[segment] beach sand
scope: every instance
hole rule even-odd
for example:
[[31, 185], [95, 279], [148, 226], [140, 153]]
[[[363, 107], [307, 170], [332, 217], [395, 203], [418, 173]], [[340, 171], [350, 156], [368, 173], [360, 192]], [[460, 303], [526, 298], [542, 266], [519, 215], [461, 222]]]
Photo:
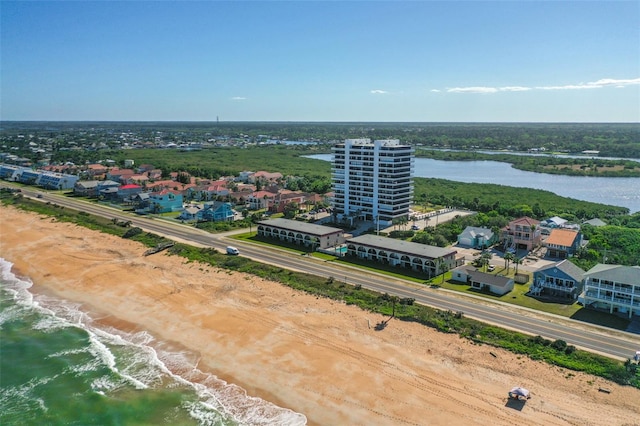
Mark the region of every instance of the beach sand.
[[[544, 364], [498, 349], [474, 344], [455, 335], [443, 334], [420, 325], [392, 319], [384, 330], [376, 331], [372, 326], [384, 318], [345, 304], [293, 291], [285, 286], [251, 276], [192, 263], [164, 252], [144, 257], [145, 247], [137, 243], [7, 207], [1, 207], [0, 256], [13, 263], [15, 274], [33, 279], [33, 292], [50, 293], [82, 304], [82, 309], [105, 323], [130, 329], [146, 330], [158, 339], [184, 347], [200, 356], [199, 368], [245, 389], [250, 394], [306, 415], [310, 425], [629, 425], [640, 425], [640, 390], [617, 385], [603, 379]], [[507, 390], [516, 385], [530, 389], [533, 398], [521, 405], [507, 400]], [[610, 389], [611, 393], [599, 392], [599, 387]]]

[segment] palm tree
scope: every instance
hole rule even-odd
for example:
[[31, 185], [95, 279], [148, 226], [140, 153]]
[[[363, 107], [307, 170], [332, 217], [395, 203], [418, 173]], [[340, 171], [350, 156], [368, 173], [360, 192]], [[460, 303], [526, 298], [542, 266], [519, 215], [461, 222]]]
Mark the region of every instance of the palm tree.
[[391, 318], [394, 318], [395, 316], [395, 310], [396, 304], [399, 300], [399, 297], [394, 295], [392, 296], [390, 296], [392, 303], [392, 314]]
[[509, 271], [509, 262], [514, 260], [515, 258], [514, 254], [508, 252], [504, 255], [505, 264], [505, 268], [507, 271], [507, 275]]
[[483, 251], [480, 257], [480, 261], [482, 266], [485, 268], [485, 272], [486, 272], [486, 268], [490, 261], [492, 257], [492, 256], [491, 252], [484, 250], [486, 251]]
[[513, 262], [515, 265], [515, 275], [519, 274], [518, 273], [518, 265], [523, 263], [523, 259], [519, 257], [515, 257], [513, 260]]
[[441, 283], [444, 283], [445, 275], [449, 268], [446, 262], [444, 262], [441, 258], [439, 264], [439, 265], [441, 276]]

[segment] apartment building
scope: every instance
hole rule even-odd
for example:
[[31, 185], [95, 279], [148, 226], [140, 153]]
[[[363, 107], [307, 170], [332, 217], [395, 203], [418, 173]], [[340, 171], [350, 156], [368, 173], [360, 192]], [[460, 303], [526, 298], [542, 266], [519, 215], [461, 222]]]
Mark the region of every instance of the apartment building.
[[413, 194], [414, 149], [410, 146], [400, 144], [399, 140], [376, 140], [372, 142], [368, 139], [349, 139], [333, 147], [332, 179], [333, 187], [333, 206], [339, 219], [352, 220], [363, 220], [375, 222], [382, 227], [392, 225], [393, 220], [408, 216]]

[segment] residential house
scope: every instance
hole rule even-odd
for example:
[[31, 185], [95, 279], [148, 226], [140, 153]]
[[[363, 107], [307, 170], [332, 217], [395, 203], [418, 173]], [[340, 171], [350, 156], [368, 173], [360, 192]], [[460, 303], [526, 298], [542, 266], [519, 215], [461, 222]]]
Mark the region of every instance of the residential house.
[[97, 190], [98, 194], [101, 190], [108, 188], [118, 188], [121, 186], [118, 182], [110, 180], [106, 180], [102, 181], [99, 181], [98, 188], [97, 186]]
[[138, 194], [142, 192], [142, 187], [138, 185], [132, 184], [123, 185], [118, 188], [117, 193], [117, 198], [123, 202], [128, 203], [133, 202], [133, 197]]
[[640, 266], [629, 266], [602, 264], [598, 264], [585, 273], [584, 291], [577, 300], [585, 306], [608, 311], [610, 313], [618, 313], [626, 315], [629, 319], [634, 315], [640, 316]]
[[162, 170], [158, 169], [154, 169], [152, 170], [145, 172], [151, 181], [156, 181], [161, 179], [162, 177]]
[[247, 177], [247, 182], [252, 183], [256, 183], [257, 181], [261, 181], [264, 183], [273, 183], [278, 181], [282, 179], [283, 175], [278, 172], [271, 173], [266, 171], [259, 171]]
[[94, 164], [91, 164], [87, 165], [86, 174], [92, 179], [97, 179], [105, 177], [108, 170], [108, 168], [101, 164], [96, 164], [98, 163]]
[[146, 213], [149, 211], [150, 201], [150, 192], [142, 192], [135, 195], [131, 198], [132, 203], [135, 204], [137, 213]]
[[254, 210], [258, 210], [263, 209], [268, 210], [271, 205], [272, 205], [277, 194], [272, 192], [264, 191], [256, 191], [248, 197], [249, 209]]
[[122, 184], [127, 184], [127, 179], [136, 173], [131, 169], [122, 169], [115, 167], [107, 171], [106, 178], [112, 180], [118, 182]]
[[146, 174], [151, 171], [154, 170], [155, 170], [153, 165], [151, 164], [142, 164], [138, 166], [136, 170], [138, 174]]
[[583, 222], [585, 224], [598, 227], [607, 225], [607, 223], [598, 218], [594, 218]]
[[514, 286], [514, 282], [513, 278], [504, 276], [485, 273], [467, 265], [463, 265], [454, 269], [452, 272], [452, 279], [461, 282], [465, 282], [474, 289], [481, 291], [488, 291], [494, 294], [501, 296], [513, 290]]
[[478, 269], [470, 265], [465, 264], [457, 267], [452, 270], [452, 280], [465, 283], [468, 282], [469, 273]]
[[227, 186], [228, 182], [225, 180], [219, 180], [208, 183], [208, 185], [202, 188], [196, 187], [192, 190], [196, 190], [200, 189], [200, 193], [201, 199], [208, 200], [213, 200], [219, 197], [225, 197], [229, 196], [230, 192]]
[[207, 221], [213, 221], [217, 222], [222, 221], [233, 221], [235, 217], [235, 213], [232, 207], [232, 203], [216, 201], [212, 203], [206, 203], [201, 213], [202, 220]]
[[541, 239], [540, 222], [527, 216], [512, 220], [506, 227], [501, 230], [501, 236], [500, 241], [506, 252], [509, 250], [513, 251], [523, 249], [529, 251], [540, 245]]
[[194, 221], [199, 221], [200, 219], [201, 210], [203, 209], [203, 205], [189, 205], [186, 207], [184, 207], [181, 213], [178, 217], [178, 219], [191, 222]]
[[582, 290], [585, 273], [586, 272], [568, 260], [565, 260], [542, 267], [533, 273], [533, 282], [530, 288], [529, 293], [533, 296], [547, 296], [575, 300]]
[[304, 205], [308, 194], [298, 191], [282, 190], [277, 193], [273, 200], [273, 203], [269, 206], [269, 211], [276, 213], [280, 213], [284, 212], [287, 205], [291, 203], [297, 203], [300, 207]]
[[573, 256], [581, 246], [583, 240], [582, 235], [580, 232], [568, 229], [552, 229], [550, 234], [542, 244], [547, 248], [547, 257], [565, 259]]
[[496, 243], [499, 237], [491, 230], [487, 228], [479, 227], [467, 226], [463, 232], [458, 235], [457, 240], [459, 246], [480, 249], [484, 249], [489, 247]]
[[176, 186], [177, 182], [173, 180], [169, 179], [167, 180], [161, 180], [152, 182], [148, 182], [146, 186], [147, 189], [153, 191], [160, 191], [166, 189], [172, 189]]
[[557, 216], [555, 216], [541, 222], [540, 225], [544, 227], [553, 228], [560, 228], [564, 226], [568, 221], [565, 219], [561, 218]]
[[248, 182], [252, 181], [254, 182], [256, 181], [252, 179], [252, 177], [255, 173], [256, 172], [248, 171], [243, 171], [239, 173], [238, 180], [242, 182]]
[[149, 182], [149, 177], [145, 174], [135, 174], [130, 176], [126, 179], [127, 184], [128, 183], [134, 183], [139, 185], [146, 186], [147, 182]]
[[73, 190], [74, 194], [78, 196], [91, 197], [96, 197], [98, 194], [97, 189], [101, 181], [93, 180], [89, 180], [87, 181], [78, 181], [74, 186]]
[[113, 200], [117, 199], [118, 192], [121, 185], [117, 182], [109, 180], [100, 181], [96, 188], [96, 195], [103, 198]]
[[168, 190], [164, 190], [159, 192], [153, 192], [149, 193], [149, 204], [148, 211], [152, 213], [165, 213], [183, 210], [183, 197], [181, 193], [177, 191]]

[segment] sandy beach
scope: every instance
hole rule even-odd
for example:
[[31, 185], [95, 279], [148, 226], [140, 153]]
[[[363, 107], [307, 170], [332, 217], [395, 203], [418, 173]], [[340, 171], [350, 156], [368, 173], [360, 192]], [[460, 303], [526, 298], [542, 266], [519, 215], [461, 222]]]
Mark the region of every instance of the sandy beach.
[[[640, 425], [640, 390], [617, 385], [603, 379], [544, 364], [502, 350], [477, 345], [453, 335], [443, 334], [416, 324], [392, 320], [382, 332], [372, 328], [382, 317], [344, 304], [296, 292], [284, 286], [255, 277], [192, 263], [166, 253], [144, 256], [145, 247], [137, 243], [7, 207], [0, 207], [0, 256], [14, 264], [14, 272], [35, 282], [31, 291], [47, 293], [82, 304], [82, 309], [106, 324], [147, 331], [160, 340], [169, 341], [199, 355], [199, 368], [245, 389], [250, 394], [306, 415], [309, 425]], [[507, 390], [516, 385], [530, 389], [534, 397], [522, 405], [507, 400]], [[598, 392], [600, 387], [610, 389], [611, 393]]]

